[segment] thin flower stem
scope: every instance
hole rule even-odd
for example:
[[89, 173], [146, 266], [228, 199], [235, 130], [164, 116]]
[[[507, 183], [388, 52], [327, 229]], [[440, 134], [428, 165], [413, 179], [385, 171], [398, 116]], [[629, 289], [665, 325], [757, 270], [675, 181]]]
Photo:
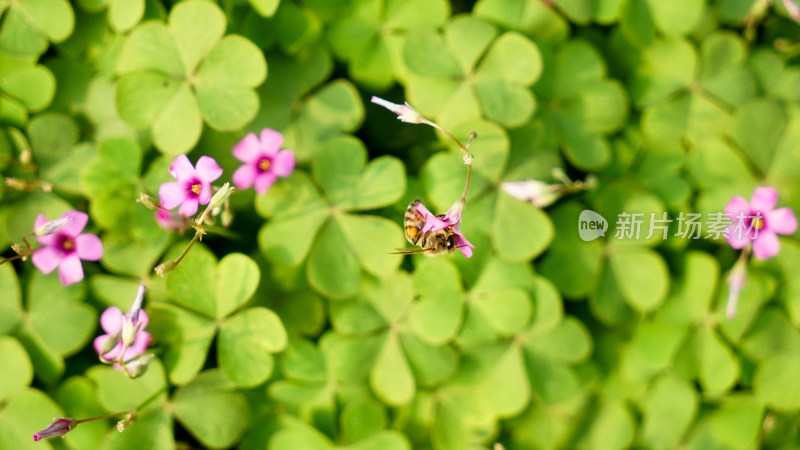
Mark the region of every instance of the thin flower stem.
[[108, 419], [124, 415], [132, 413], [129, 411], [125, 411], [123, 412], [119, 412], [107, 414], [99, 416], [82, 419], [75, 421], [75, 425], [86, 422], [98, 420]]
[[752, 244], [747, 244], [749, 245], [745, 246], [741, 253], [739, 257], [739, 261], [743, 263], [746, 263], [747, 258], [748, 258], [752, 248]]
[[201, 229], [197, 229], [195, 234], [193, 238], [187, 246], [182, 253], [175, 261], [175, 265], [178, 265], [186, 255], [190, 249], [194, 244], [205, 232]]
[[464, 190], [460, 199], [462, 202], [466, 202], [467, 193], [471, 178], [472, 166], [472, 164], [468, 164], [468, 170], [465, 185]]
[[24, 257], [28, 255], [20, 254], [9, 258], [3, 259], [5, 260], [0, 261], [0, 265], [4, 264], [4, 263], [19, 259]]

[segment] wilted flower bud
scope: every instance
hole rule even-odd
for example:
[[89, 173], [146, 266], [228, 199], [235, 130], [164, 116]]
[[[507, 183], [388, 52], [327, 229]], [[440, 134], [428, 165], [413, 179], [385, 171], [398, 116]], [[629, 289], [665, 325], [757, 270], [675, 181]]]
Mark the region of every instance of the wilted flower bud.
[[33, 434], [33, 439], [35, 443], [41, 439], [57, 436], [61, 436], [62, 437], [74, 427], [77, 423], [76, 419], [66, 418], [58, 418], [60, 419], [53, 418], [53, 422], [44, 429], [38, 432]]

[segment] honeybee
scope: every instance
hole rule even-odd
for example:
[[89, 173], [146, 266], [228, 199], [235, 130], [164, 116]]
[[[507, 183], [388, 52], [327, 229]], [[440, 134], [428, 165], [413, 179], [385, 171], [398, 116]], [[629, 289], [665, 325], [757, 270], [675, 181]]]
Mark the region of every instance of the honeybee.
[[[417, 199], [408, 206], [404, 218], [405, 237], [412, 244], [422, 248], [399, 249], [395, 254], [412, 254], [423, 253], [429, 256], [434, 256], [446, 253], [451, 253], [455, 251], [457, 247], [457, 240], [452, 226], [433, 232], [429, 231], [424, 233], [422, 231], [426, 222], [425, 215], [416, 209], [421, 200]], [[439, 215], [438, 218], [444, 218], [446, 215]]]

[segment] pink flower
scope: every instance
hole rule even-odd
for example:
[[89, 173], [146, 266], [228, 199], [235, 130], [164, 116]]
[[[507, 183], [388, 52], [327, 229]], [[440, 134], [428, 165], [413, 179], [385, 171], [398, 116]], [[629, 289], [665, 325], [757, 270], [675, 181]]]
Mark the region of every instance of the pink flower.
[[[60, 280], [65, 285], [69, 285], [79, 281], [84, 277], [81, 260], [97, 261], [103, 256], [103, 247], [101, 241], [96, 235], [89, 233], [81, 234], [88, 221], [88, 214], [71, 209], [60, 217], [66, 219], [57, 231], [36, 237], [44, 247], [38, 249], [33, 253], [32, 262], [43, 273], [48, 274], [58, 267]], [[40, 229], [49, 222], [46, 216], [39, 214], [35, 222], [34, 229]]]
[[[144, 330], [149, 323], [149, 319], [145, 311], [141, 309], [145, 289], [144, 285], [141, 285], [133, 305], [126, 315], [123, 315], [120, 309], [114, 306], [107, 308], [101, 316], [100, 321], [102, 327], [106, 334], [97, 337], [92, 344], [102, 359], [109, 361], [118, 360], [124, 345], [125, 349], [121, 359], [124, 362], [129, 361], [143, 354], [146, 351], [152, 336]], [[115, 363], [114, 368], [118, 370], [123, 368]]]
[[211, 188], [210, 184], [221, 176], [223, 171], [212, 157], [200, 156], [195, 169], [186, 155], [182, 154], [176, 157], [168, 171], [177, 181], [163, 183], [159, 189], [160, 204], [168, 210], [180, 205], [179, 213], [188, 217], [194, 215], [198, 209], [198, 204], [207, 204], [211, 197]]
[[449, 227], [453, 227], [453, 231], [456, 238], [455, 247], [460, 249], [465, 257], [470, 258], [473, 254], [472, 249], [475, 248], [463, 235], [460, 231], [460, 225], [464, 204], [464, 200], [457, 200], [443, 216], [436, 216], [432, 213], [420, 202], [416, 207], [417, 211], [423, 214], [425, 223], [421, 231], [422, 233], [438, 231]]
[[78, 422], [77, 420], [68, 418], [61, 418], [57, 419], [53, 419], [54, 421], [44, 429], [38, 432], [33, 434], [33, 439], [35, 443], [41, 439], [57, 436], [61, 436], [62, 437], [73, 428]]
[[750, 203], [740, 196], [733, 197], [725, 208], [725, 212], [733, 223], [725, 230], [725, 236], [729, 244], [735, 249], [743, 249], [748, 243], [753, 242], [753, 255], [759, 259], [767, 259], [776, 255], [780, 249], [780, 245], [777, 234], [792, 235], [797, 229], [797, 223], [794, 213], [787, 207], [775, 209], [778, 199], [778, 192], [772, 187], [758, 187], [753, 192]]
[[293, 152], [289, 150], [279, 150], [283, 141], [283, 136], [277, 131], [270, 129], [263, 129], [258, 139], [254, 133], [248, 133], [232, 150], [234, 157], [245, 163], [237, 169], [233, 176], [233, 184], [240, 189], [247, 189], [254, 185], [255, 191], [259, 194], [264, 194], [275, 181], [277, 177], [285, 177], [291, 174], [295, 165], [295, 157]]

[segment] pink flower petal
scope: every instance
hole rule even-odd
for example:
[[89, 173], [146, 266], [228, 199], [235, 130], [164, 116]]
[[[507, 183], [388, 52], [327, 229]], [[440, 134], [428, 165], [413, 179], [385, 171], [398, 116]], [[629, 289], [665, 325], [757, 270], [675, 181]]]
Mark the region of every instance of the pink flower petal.
[[780, 234], [786, 235], [795, 233], [797, 229], [797, 221], [795, 216], [791, 209], [786, 207], [768, 211], [765, 215], [766, 223], [770, 231]]
[[89, 233], [80, 234], [76, 239], [76, 250], [80, 259], [92, 261], [97, 261], [103, 256], [103, 248], [101, 240], [96, 235]]
[[261, 144], [257, 137], [254, 133], [249, 133], [233, 147], [232, 152], [235, 158], [245, 163], [254, 162], [261, 154]]
[[757, 187], [752, 194], [750, 205], [753, 210], [765, 213], [773, 209], [777, 203], [778, 199], [778, 195], [777, 190], [771, 187]]
[[165, 182], [159, 188], [159, 197], [161, 206], [167, 209], [173, 209], [184, 201], [186, 197], [186, 191], [182, 183], [178, 182]]
[[181, 214], [187, 217], [191, 217], [197, 212], [198, 208], [198, 199], [190, 199], [188, 198], [183, 201], [178, 211]]
[[761, 260], [770, 258], [776, 255], [780, 249], [780, 244], [777, 235], [771, 231], [760, 230], [760, 231], [753, 245], [753, 254], [756, 258]]
[[[47, 246], [55, 244], [55, 234], [45, 235], [46, 236], [37, 237], [37, 239], [41, 244]], [[43, 214], [39, 214], [36, 219], [34, 225], [34, 229], [38, 228], [43, 225], [49, 221]]]
[[792, 0], [782, 0], [782, 2], [787, 11], [794, 21], [800, 22], [800, 7]]
[[272, 173], [267, 172], [260, 175], [256, 177], [255, 182], [255, 191], [259, 194], [264, 194], [269, 188], [276, 180], [276, 176]]
[[103, 348], [110, 337], [108, 334], [104, 334], [99, 336], [94, 339], [93, 344], [95, 351], [99, 355], [100, 355]]
[[139, 313], [139, 321], [141, 324], [140, 330], [142, 330], [146, 328], [149, 323], [149, 317], [145, 311], [144, 309], [141, 309]]
[[295, 166], [295, 156], [293, 152], [289, 150], [281, 150], [277, 155], [273, 161], [272, 172], [279, 177], [285, 177], [291, 174]]
[[106, 333], [110, 334], [114, 334], [122, 330], [123, 322], [123, 315], [121, 310], [117, 306], [112, 306], [107, 308], [101, 315], [100, 322], [101, 326]]
[[139, 331], [136, 336], [133, 345], [126, 350], [123, 360], [127, 361], [136, 357], [144, 353], [147, 349], [151, 340], [152, 336], [148, 332], [144, 331]]
[[84, 274], [79, 256], [75, 253], [74, 253], [64, 258], [59, 266], [59, 277], [63, 285], [70, 285], [83, 279]]
[[460, 249], [465, 257], [470, 258], [472, 255], [472, 249], [476, 247], [470, 243], [463, 235], [460, 230], [460, 224], [456, 224], [453, 229], [456, 237], [456, 247]]
[[212, 157], [205, 156], [201, 156], [198, 161], [196, 166], [197, 173], [202, 182], [210, 183], [222, 176], [223, 170]]
[[195, 176], [196, 172], [188, 158], [184, 153], [176, 157], [169, 168], [169, 173], [179, 181], [190, 179]]
[[730, 220], [735, 221], [737, 216], [742, 215], [746, 218], [750, 212], [750, 205], [743, 197], [739, 196], [734, 196], [725, 207], [725, 212], [728, 216]]
[[64, 225], [59, 231], [58, 233], [65, 234], [71, 237], [77, 237], [84, 229], [88, 221], [88, 215], [80, 211], [72, 210], [65, 213], [60, 217], [65, 218], [71, 218], [71, 220]]
[[255, 167], [247, 164], [241, 166], [235, 171], [232, 179], [235, 186], [239, 189], [249, 189], [252, 185], [255, 179], [256, 175], [256, 171]]
[[260, 132], [261, 154], [272, 157], [276, 155], [283, 142], [283, 138], [282, 134], [272, 129], [266, 128]]
[[736, 229], [736, 221], [734, 224], [729, 226], [726, 230], [725, 238], [731, 247], [738, 250], [744, 248], [748, 243], [752, 242], [753, 231], [745, 225]]
[[40, 213], [35, 220], [34, 227], [35, 228], [41, 227], [43, 225], [49, 221], [45, 215]]
[[35, 251], [32, 256], [31, 260], [34, 266], [36, 267], [45, 274], [49, 274], [51, 272], [61, 263], [64, 258], [63, 252], [58, 248], [54, 246], [46, 246]]
[[199, 203], [204, 205], [209, 203], [212, 195], [211, 192], [211, 187], [209, 183], [201, 183], [201, 189], [200, 194], [198, 198]]
[[422, 229], [421, 232], [425, 233], [429, 231], [437, 231], [452, 225], [445, 222], [437, 217], [432, 213], [420, 202], [417, 206], [416, 210], [424, 215], [425, 224]]

